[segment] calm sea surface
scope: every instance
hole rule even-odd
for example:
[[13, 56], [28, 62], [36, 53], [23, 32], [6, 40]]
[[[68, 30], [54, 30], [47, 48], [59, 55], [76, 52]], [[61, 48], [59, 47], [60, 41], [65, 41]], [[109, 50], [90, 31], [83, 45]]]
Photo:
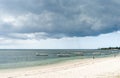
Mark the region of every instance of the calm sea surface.
[[33, 49], [8, 49], [6, 50], [0, 50], [0, 69], [15, 68], [21, 67], [36, 66], [49, 64], [56, 63], [62, 61], [70, 60], [75, 59], [93, 58], [98, 58], [111, 56], [115, 56], [119, 54], [120, 52], [120, 50], [91, 50], [87, 49], [89, 50], [72, 49], [68, 50], [70, 49], [57, 49], [51, 50], [47, 49], [49, 50]]

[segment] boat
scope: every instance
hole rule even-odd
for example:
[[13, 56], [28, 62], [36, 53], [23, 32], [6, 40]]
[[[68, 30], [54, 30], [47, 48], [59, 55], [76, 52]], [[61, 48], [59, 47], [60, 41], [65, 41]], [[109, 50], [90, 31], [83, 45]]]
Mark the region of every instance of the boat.
[[77, 56], [84, 56], [84, 53], [82, 52], [74, 52], [74, 55]]
[[70, 54], [57, 54], [58, 57], [70, 57]]
[[48, 56], [48, 54], [42, 53], [36, 53], [36, 56]]

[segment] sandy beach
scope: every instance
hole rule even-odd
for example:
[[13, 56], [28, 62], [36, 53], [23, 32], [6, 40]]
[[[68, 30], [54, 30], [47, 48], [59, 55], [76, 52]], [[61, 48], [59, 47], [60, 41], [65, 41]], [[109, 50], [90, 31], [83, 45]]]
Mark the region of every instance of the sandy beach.
[[72, 60], [56, 64], [55, 64], [44, 66], [31, 67], [25, 68], [14, 69], [0, 70], [0, 78], [120, 78], [119, 76], [120, 74], [120, 58], [119, 56], [117, 57], [110, 57], [104, 58], [88, 59], [76, 60]]

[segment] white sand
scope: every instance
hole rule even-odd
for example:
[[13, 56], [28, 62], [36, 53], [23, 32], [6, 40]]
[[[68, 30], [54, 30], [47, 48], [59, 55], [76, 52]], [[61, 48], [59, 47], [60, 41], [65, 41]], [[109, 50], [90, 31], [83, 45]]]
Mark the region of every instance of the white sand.
[[2, 70], [0, 72], [0, 78], [111, 78], [115, 77], [120, 74], [120, 57], [111, 57], [107, 58], [93, 59], [76, 60], [71, 61], [63, 63], [46, 66], [36, 67], [31, 67], [19, 69]]

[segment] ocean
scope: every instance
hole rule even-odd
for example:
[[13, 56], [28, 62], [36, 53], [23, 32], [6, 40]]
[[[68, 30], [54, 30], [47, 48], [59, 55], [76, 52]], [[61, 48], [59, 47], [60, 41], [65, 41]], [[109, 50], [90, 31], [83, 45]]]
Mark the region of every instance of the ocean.
[[106, 57], [119, 55], [120, 51], [120, 50], [104, 50], [88, 49], [1, 49], [0, 52], [0, 69], [4, 69], [19, 68], [25, 67], [36, 66], [46, 65], [60, 62], [69, 60], [78, 59], [93, 58], [93, 59], [97, 58], [101, 58]]

